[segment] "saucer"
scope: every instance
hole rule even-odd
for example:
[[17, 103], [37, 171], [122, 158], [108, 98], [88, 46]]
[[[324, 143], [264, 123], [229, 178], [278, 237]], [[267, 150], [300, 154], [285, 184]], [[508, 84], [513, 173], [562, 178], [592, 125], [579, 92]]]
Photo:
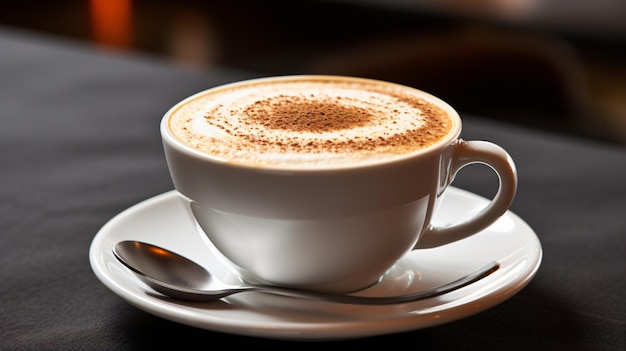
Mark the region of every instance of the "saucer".
[[[470, 316], [490, 308], [510, 298], [527, 285], [537, 272], [542, 258], [542, 247], [533, 230], [515, 214], [509, 211], [487, 229], [473, 236], [438, 248], [415, 250], [408, 254], [386, 273], [379, 283], [357, 294], [367, 296], [386, 296], [417, 291], [445, 284], [469, 273], [493, 261], [499, 262], [500, 269], [476, 283], [440, 296], [403, 304], [375, 306], [349, 305], [307, 300], [258, 292], [240, 293], [218, 301], [203, 303], [173, 301], [158, 294], [145, 285], [115, 258], [112, 252], [113, 247], [118, 241], [127, 240], [143, 241], [162, 246], [188, 257], [204, 266], [222, 280], [230, 282], [238, 278], [215, 250], [210, 248], [206, 236], [198, 234], [188, 211], [175, 191], [170, 191], [141, 202], [120, 213], [103, 226], [93, 239], [89, 254], [91, 267], [99, 280], [114, 293], [130, 304], [149, 313], [169, 320], [203, 329], [241, 335], [288, 340], [340, 340], [395, 333], [435, 326]], [[438, 224], [450, 223], [482, 210], [488, 200], [467, 191], [450, 187], [435, 219]]]

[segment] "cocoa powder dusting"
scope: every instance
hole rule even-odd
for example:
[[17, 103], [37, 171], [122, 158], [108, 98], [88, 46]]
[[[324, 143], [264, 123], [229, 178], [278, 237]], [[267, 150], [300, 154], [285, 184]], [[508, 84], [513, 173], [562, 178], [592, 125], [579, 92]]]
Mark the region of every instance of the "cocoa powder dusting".
[[[329, 101], [322, 102], [291, 96], [282, 96], [278, 99], [260, 101], [244, 110], [247, 119], [245, 123], [251, 125], [262, 125], [267, 128], [295, 132], [305, 132], [320, 133], [339, 130], [347, 130], [358, 127], [365, 126], [376, 117], [375, 112], [363, 108], [352, 106], [345, 106]], [[411, 129], [403, 133], [374, 138], [358, 138], [343, 140], [320, 140], [316, 142], [308, 141], [302, 144], [295, 140], [287, 140], [283, 139], [273, 140], [266, 139], [261, 135], [250, 135], [240, 134], [236, 137], [245, 139], [252, 144], [260, 145], [264, 147], [273, 146], [282, 151], [313, 152], [336, 152], [372, 151], [382, 148], [393, 149], [399, 152], [405, 152], [427, 146], [439, 139], [449, 131], [449, 122], [445, 112], [420, 100], [412, 98], [405, 101], [421, 109], [425, 118], [419, 128]]]
[[318, 133], [366, 126], [372, 116], [371, 112], [364, 108], [340, 105], [331, 101], [316, 101], [314, 96], [309, 99], [291, 96], [279, 96], [277, 98], [258, 101], [244, 110], [249, 125], [262, 125], [269, 129], [275, 129], [299, 132], [314, 132]]
[[[428, 146], [438, 141], [449, 132], [452, 123], [446, 112], [439, 107], [416, 96], [382, 90], [382, 94], [391, 95], [395, 99], [418, 109], [421, 114], [409, 129], [401, 133], [395, 132], [385, 133], [381, 136], [371, 137], [348, 136], [350, 130], [371, 125], [383, 121], [381, 124], [396, 124], [393, 116], [383, 115], [375, 109], [370, 109], [345, 102], [351, 98], [346, 96], [328, 97], [280, 95], [258, 101], [245, 107], [239, 118], [239, 123], [246, 127], [241, 130], [227, 121], [222, 120], [226, 126], [219, 126], [223, 131], [233, 136], [240, 142], [238, 148], [262, 152], [333, 153], [388, 152], [398, 154], [409, 152]], [[320, 135], [327, 132], [340, 132], [340, 137], [329, 140]], [[305, 139], [298, 138], [298, 133], [319, 134], [319, 138], [309, 136]], [[270, 136], [263, 132], [264, 129], [277, 132]], [[209, 112], [205, 118], [210, 121], [213, 114]], [[399, 113], [391, 105], [389, 110]]]

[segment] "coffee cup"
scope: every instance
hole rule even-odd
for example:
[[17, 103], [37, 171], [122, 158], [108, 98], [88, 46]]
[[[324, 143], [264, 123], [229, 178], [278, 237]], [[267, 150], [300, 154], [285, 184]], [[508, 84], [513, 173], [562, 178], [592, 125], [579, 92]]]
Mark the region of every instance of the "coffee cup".
[[[488, 141], [467, 141], [460, 138], [462, 124], [458, 113], [441, 99], [415, 88], [377, 80], [340, 76], [302, 75], [261, 78], [227, 84], [197, 93], [176, 104], [162, 118], [160, 129], [167, 163], [173, 183], [206, 242], [219, 252], [244, 281], [336, 293], [354, 292], [372, 285], [401, 258], [411, 251], [449, 244], [476, 234], [490, 225], [506, 212], [515, 197], [517, 177], [514, 161], [502, 147]], [[498, 174], [499, 190], [482, 211], [459, 222], [439, 227], [431, 223], [443, 195], [461, 168], [474, 163], [490, 166]]]

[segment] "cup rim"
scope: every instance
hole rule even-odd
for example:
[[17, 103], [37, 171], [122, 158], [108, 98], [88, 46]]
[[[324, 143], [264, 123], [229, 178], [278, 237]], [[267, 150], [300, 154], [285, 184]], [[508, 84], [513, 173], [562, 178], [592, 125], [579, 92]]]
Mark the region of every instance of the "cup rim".
[[[362, 169], [402, 163], [433, 152], [440, 153], [442, 149], [459, 139], [462, 128], [462, 121], [459, 114], [452, 106], [442, 99], [428, 92], [406, 85], [375, 79], [349, 76], [304, 74], [302, 75], [289, 75], [253, 78], [220, 85], [199, 91], [176, 103], [165, 112], [160, 123], [160, 131], [163, 142], [188, 155], [213, 164], [219, 164], [233, 168], [296, 173], [313, 173], [329, 171]], [[302, 79], [314, 79], [325, 80], [332, 79], [389, 85], [412, 90], [444, 110], [450, 118], [453, 124], [448, 134], [430, 145], [392, 158], [364, 163], [348, 164], [332, 164], [315, 167], [302, 167], [291, 165], [276, 165], [272, 164], [254, 165], [242, 162], [236, 162], [209, 154], [196, 149], [186, 144], [173, 134], [169, 127], [169, 121], [172, 114], [186, 103], [206, 94], [239, 86], [274, 81], [281, 81], [300, 80]]]

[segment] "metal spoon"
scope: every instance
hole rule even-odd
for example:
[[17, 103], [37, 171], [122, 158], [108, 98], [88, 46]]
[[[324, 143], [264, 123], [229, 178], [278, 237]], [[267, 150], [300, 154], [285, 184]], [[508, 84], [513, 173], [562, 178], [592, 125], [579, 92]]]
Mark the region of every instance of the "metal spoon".
[[370, 297], [327, 293], [265, 285], [229, 285], [222, 282], [213, 277], [210, 272], [194, 262], [184, 257], [160, 247], [137, 241], [123, 241], [116, 244], [113, 250], [115, 257], [123, 264], [136, 274], [140, 280], [155, 290], [171, 298], [189, 301], [214, 301], [233, 294], [248, 291], [263, 291], [282, 295], [347, 304], [379, 305], [405, 303], [441, 295], [468, 285], [481, 279], [496, 271], [499, 267], [498, 263], [494, 262], [466, 276], [447, 284], [434, 288], [409, 294], [386, 297]]

